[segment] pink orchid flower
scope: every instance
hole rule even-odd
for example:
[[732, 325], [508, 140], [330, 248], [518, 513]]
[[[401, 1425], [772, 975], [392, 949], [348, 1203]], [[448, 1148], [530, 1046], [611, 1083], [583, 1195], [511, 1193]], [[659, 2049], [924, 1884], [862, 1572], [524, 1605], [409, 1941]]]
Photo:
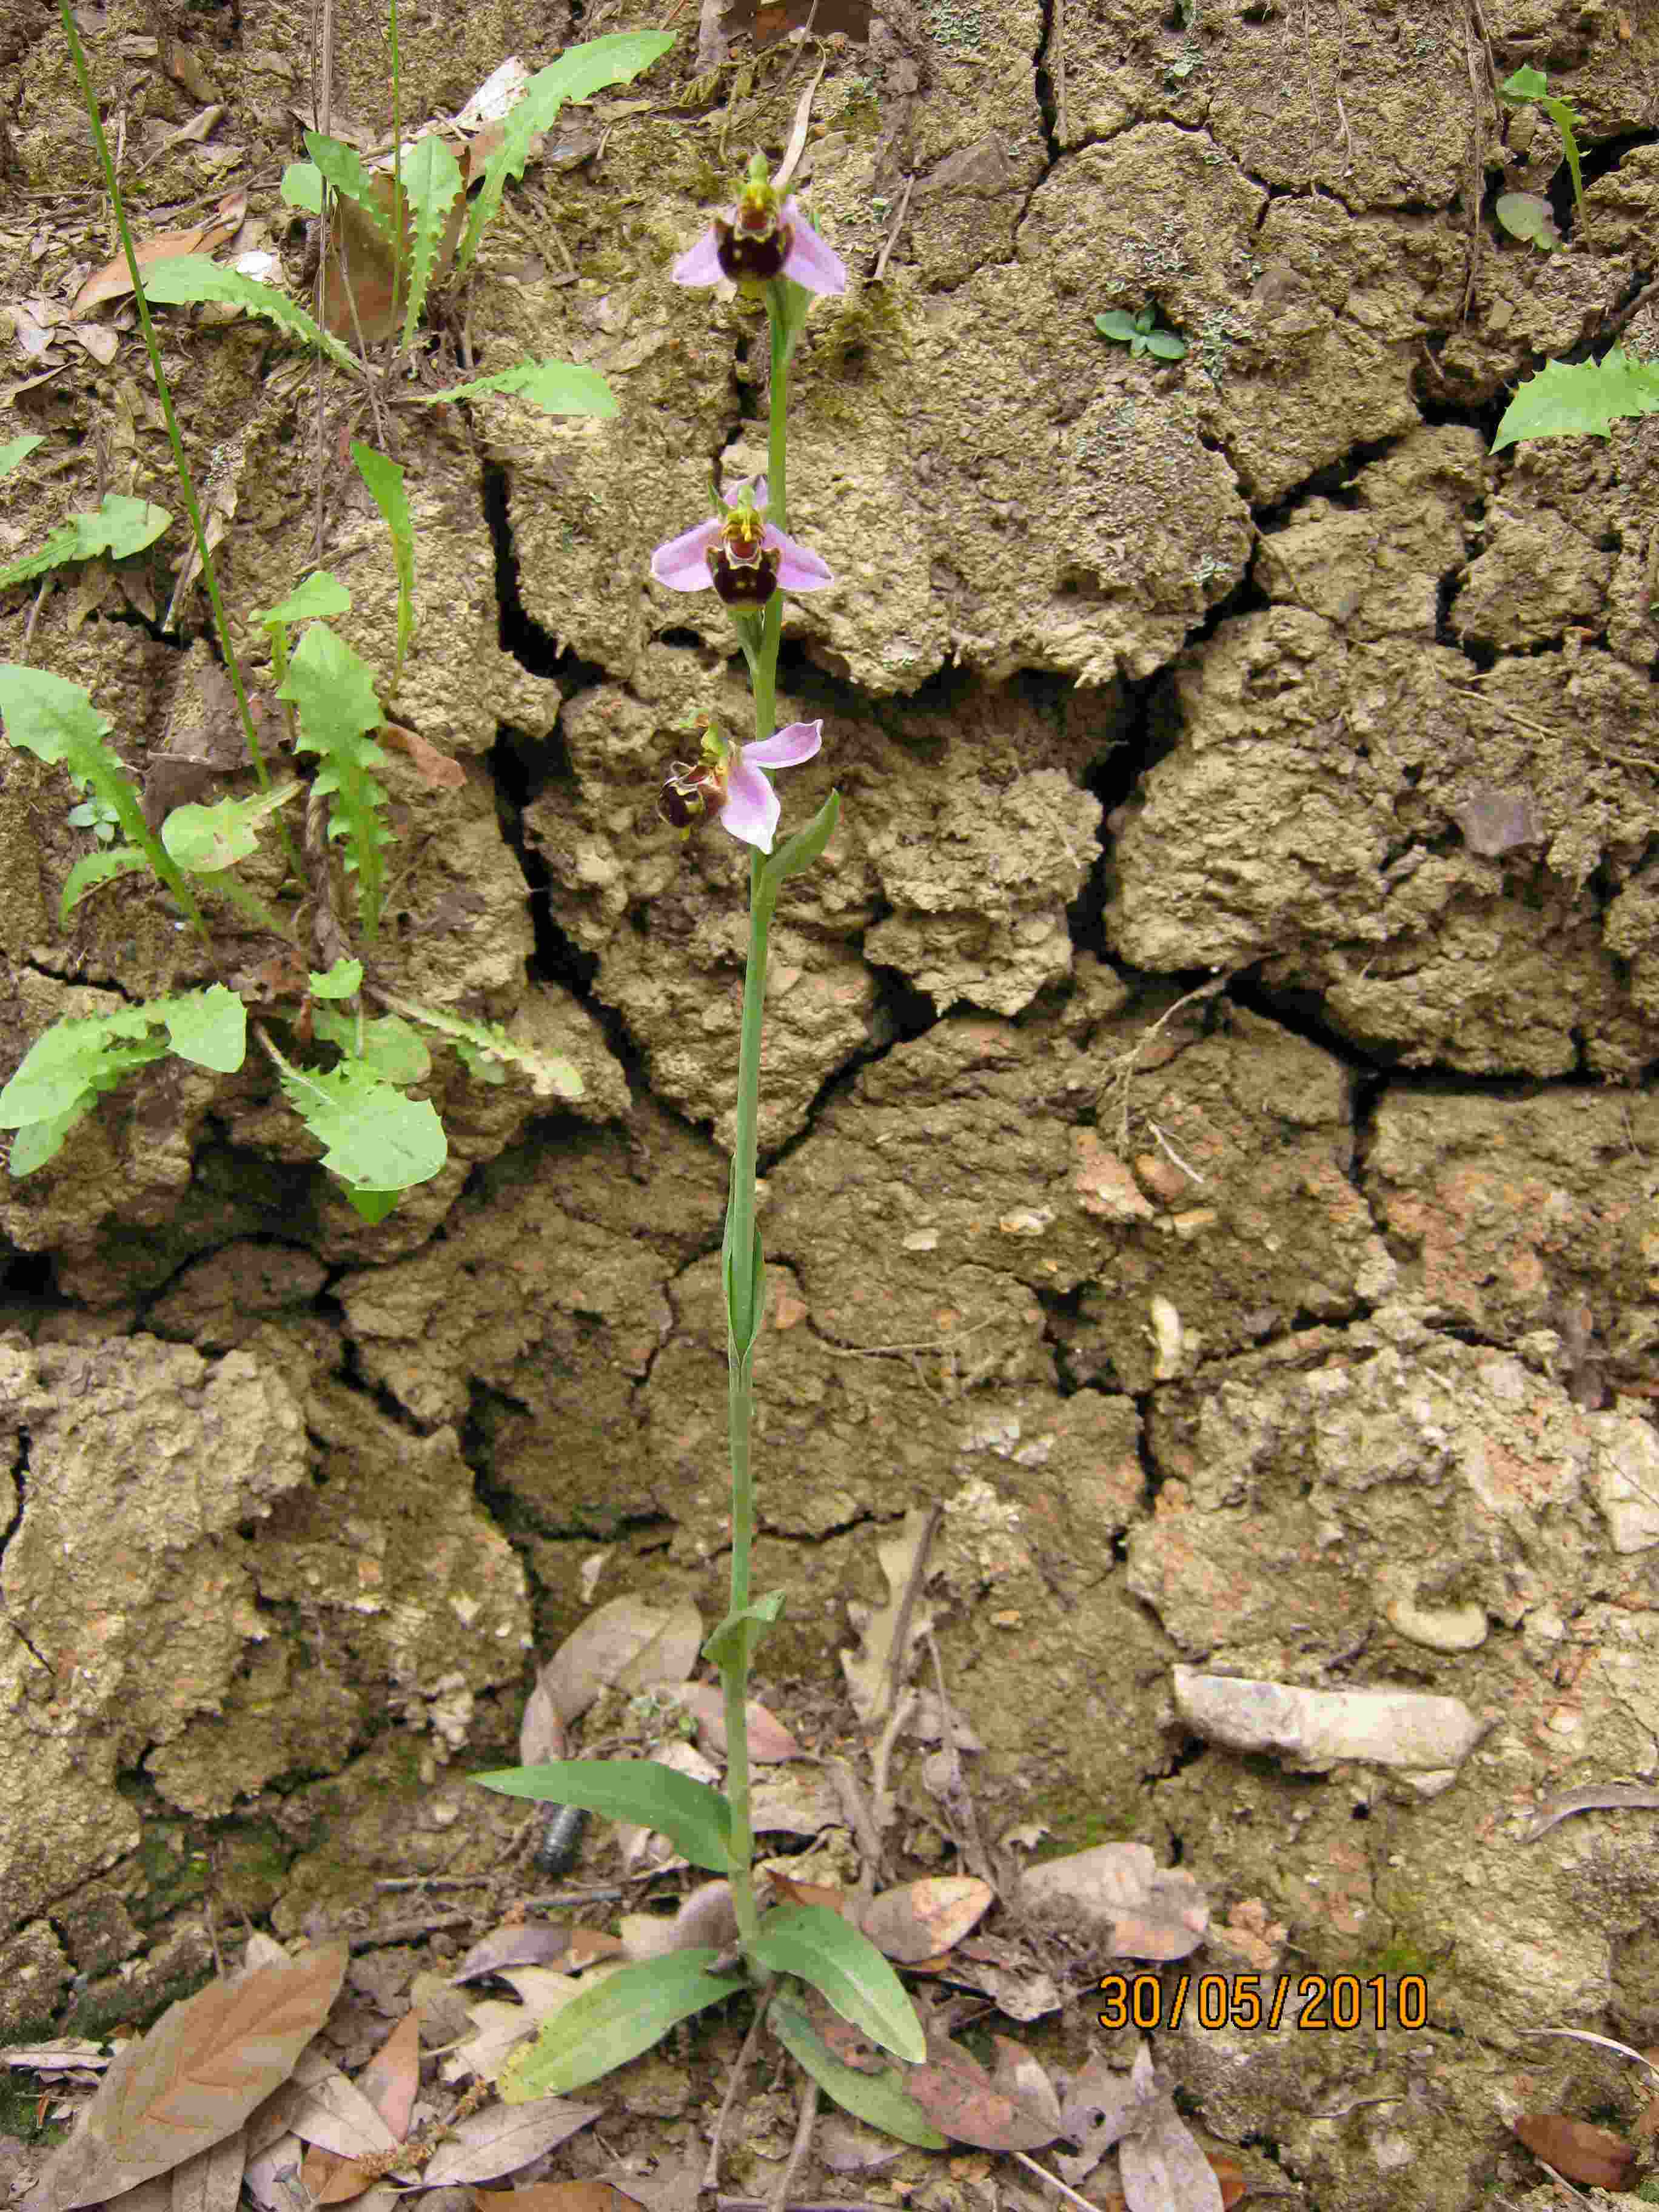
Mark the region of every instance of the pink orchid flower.
[[678, 591], [714, 588], [726, 605], [750, 610], [763, 608], [779, 588], [800, 592], [823, 588], [835, 580], [823, 561], [763, 519], [768, 480], [763, 477], [725, 496], [726, 512], [658, 546], [652, 555], [651, 572], [656, 581]]
[[764, 156], [756, 155], [736, 206], [716, 219], [695, 246], [676, 261], [671, 272], [674, 282], [688, 286], [707, 286], [726, 277], [740, 283], [762, 284], [782, 276], [817, 295], [840, 295], [846, 289], [847, 272], [843, 264], [802, 215], [793, 197], [781, 203], [769, 179]]
[[712, 725], [704, 731], [697, 763], [672, 763], [659, 799], [659, 812], [668, 823], [688, 832], [718, 805], [720, 825], [735, 837], [769, 854], [781, 807], [766, 771], [799, 764], [817, 754], [822, 742], [822, 720], [793, 724], [763, 741], [743, 746], [732, 743]]

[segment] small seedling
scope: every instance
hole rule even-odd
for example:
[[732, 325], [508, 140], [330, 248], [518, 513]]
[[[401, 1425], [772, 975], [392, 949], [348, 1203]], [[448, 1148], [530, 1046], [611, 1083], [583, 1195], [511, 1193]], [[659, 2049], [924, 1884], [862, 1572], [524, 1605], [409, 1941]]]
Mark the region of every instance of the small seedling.
[[[1502, 97], [1514, 106], [1534, 101], [1554, 123], [1560, 133], [1572, 183], [1576, 213], [1582, 220], [1584, 206], [1581, 163], [1575, 131], [1579, 119], [1569, 101], [1548, 93], [1547, 75], [1528, 64], [1518, 70], [1498, 88]], [[1494, 209], [1499, 222], [1513, 236], [1529, 240], [1542, 250], [1553, 250], [1563, 242], [1547, 199], [1530, 191], [1502, 194]]]
[[1132, 358], [1148, 352], [1160, 359], [1180, 360], [1188, 350], [1186, 342], [1168, 331], [1155, 328], [1157, 308], [1150, 302], [1133, 316], [1120, 308], [1096, 316], [1095, 327], [1105, 338], [1128, 344]]

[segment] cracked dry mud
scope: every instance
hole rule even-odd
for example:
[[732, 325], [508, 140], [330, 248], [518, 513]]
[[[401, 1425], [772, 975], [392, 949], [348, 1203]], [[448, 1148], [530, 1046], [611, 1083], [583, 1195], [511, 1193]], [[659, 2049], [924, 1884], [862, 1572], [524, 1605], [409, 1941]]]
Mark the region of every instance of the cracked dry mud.
[[[1216, 1971], [1419, 1973], [1430, 2024], [1320, 2037], [1188, 2026], [1160, 2051], [1216, 2142], [1342, 2212], [1460, 2212], [1536, 2174], [1504, 2124], [1523, 2110], [1620, 2110], [1616, 2075], [1585, 2046], [1528, 2041], [1544, 2021], [1659, 2044], [1659, 1857], [1644, 1811], [1596, 1812], [1523, 1841], [1544, 1798], [1659, 1770], [1659, 424], [1487, 456], [1505, 386], [1595, 339], [1653, 270], [1659, 14], [1486, 0], [1508, 67], [1528, 59], [1576, 101], [1593, 150], [1575, 250], [1551, 258], [1486, 227], [1470, 285], [1471, 167], [1490, 190], [1507, 149], [1475, 112], [1463, 21], [1425, 0], [1184, 9], [1146, 0], [878, 4], [869, 45], [830, 56], [807, 169], [817, 218], [854, 271], [799, 358], [791, 526], [839, 588], [791, 607], [780, 719], [823, 715], [827, 742], [786, 796], [804, 814], [834, 783], [843, 824], [824, 866], [791, 885], [773, 944], [762, 1139], [769, 1324], [761, 1347], [761, 1581], [789, 1591], [763, 1693], [843, 1729], [845, 1599], [877, 1596], [873, 1537], [908, 1505], [943, 1506], [940, 1645], [990, 1835], [1022, 1822], [1067, 1848], [1132, 1837], [1179, 1859], [1214, 1904]], [[615, 422], [554, 421], [516, 401], [399, 416], [419, 539], [416, 646], [398, 717], [465, 763], [434, 793], [398, 765], [389, 988], [533, 1025], [581, 1066], [586, 1097], [551, 1117], [455, 1065], [439, 1094], [453, 1160], [367, 1229], [330, 1191], [258, 1066], [230, 1080], [167, 1061], [105, 1102], [52, 1168], [0, 1190], [0, 2033], [138, 2017], [204, 1971], [195, 1850], [210, 1852], [217, 1908], [283, 1930], [357, 1904], [376, 1878], [490, 1863], [517, 1832], [469, 1769], [511, 1758], [532, 1652], [631, 1590], [722, 1609], [724, 1346], [719, 1227], [743, 950], [743, 857], [724, 840], [684, 846], [655, 820], [666, 732], [690, 705], [740, 717], [744, 696], [714, 608], [642, 581], [650, 550], [763, 452], [757, 325], [710, 295], [676, 294], [665, 275], [731, 167], [760, 143], [776, 159], [808, 74], [726, 72], [710, 106], [690, 103], [694, 28], [617, 115], [599, 158], [531, 169], [483, 256], [471, 341], [484, 370], [531, 351], [590, 362], [621, 402]], [[0, 1069], [57, 1017], [197, 980], [192, 950], [136, 888], [117, 885], [56, 927], [57, 892], [81, 845], [54, 775], [9, 751], [0, 784]], [[266, 332], [174, 313], [166, 349], [192, 447], [235, 509], [221, 555], [233, 620], [277, 599], [311, 561], [313, 398]], [[99, 17], [93, 67], [147, 149], [196, 111], [143, 51], [185, 38], [228, 106], [216, 140], [283, 243], [270, 184], [293, 147], [307, 31], [299, 0]], [[1484, 1731], [1460, 1767], [1425, 1774], [1359, 1760], [1313, 1774], [1206, 1744], [1177, 1716], [1173, 1671], [1457, 1698]], [[12, 192], [0, 204], [7, 296], [66, 293], [102, 255], [88, 155], [58, 36], [44, 7], [0, 33]], [[0, 436], [46, 432], [56, 465], [9, 486], [0, 550], [116, 487], [177, 505], [147, 373], [132, 338], [0, 407]], [[90, 688], [136, 768], [203, 708], [208, 648], [161, 640], [103, 574], [40, 605], [29, 651]], [[509, 52], [534, 67], [571, 34], [564, 6], [406, 11], [404, 112], [452, 112]], [[385, 665], [396, 622], [386, 544], [330, 398], [324, 556], [354, 594], [353, 644]], [[338, 0], [336, 101], [378, 119], [385, 103], [381, 10]], [[693, 2059], [695, 2085], [642, 2061], [634, 2116], [689, 2140], [726, 2031]], [[1103, 345], [1091, 318], [1154, 298], [1184, 362]], [[143, 173], [143, 216], [223, 188], [194, 145]], [[0, 595], [0, 657], [20, 657], [33, 592]], [[929, 1800], [901, 1761], [906, 1850], [927, 1846]], [[588, 10], [577, 34], [655, 20], [640, 0]], [[906, 219], [880, 284], [871, 273], [910, 177]], [[921, 2202], [965, 2205], [979, 2184], [925, 2184]]]

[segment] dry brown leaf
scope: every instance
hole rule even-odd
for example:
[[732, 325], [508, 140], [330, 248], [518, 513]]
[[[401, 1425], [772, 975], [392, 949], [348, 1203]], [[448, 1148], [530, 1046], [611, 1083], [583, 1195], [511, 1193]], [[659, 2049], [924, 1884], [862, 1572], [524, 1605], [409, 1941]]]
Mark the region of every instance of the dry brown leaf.
[[1130, 2212], [1223, 2212], [1222, 2186], [1213, 2167], [1177, 2112], [1171, 2095], [1158, 2095], [1140, 2125], [1126, 2136], [1118, 2147], [1120, 2179]]
[[[848, 1600], [848, 1613], [863, 1647], [857, 1652], [842, 1651], [840, 1656], [854, 1707], [860, 1721], [872, 1721], [883, 1708], [893, 1662], [893, 1644], [903, 1601], [928, 1526], [929, 1516], [919, 1509], [911, 1509], [898, 1535], [878, 1546], [878, 1555], [890, 1592], [887, 1602], [878, 1610]], [[907, 1646], [912, 1646], [933, 1625], [933, 1613], [919, 1595], [912, 1609], [907, 1633]], [[896, 1679], [903, 1680], [909, 1656], [908, 1649], [899, 1656]]]
[[472, 2196], [479, 2212], [641, 2212], [638, 2200], [629, 2197], [610, 2182], [590, 2180], [535, 2183], [516, 2191], [499, 2191], [475, 2189]]
[[1535, 2155], [1569, 2180], [1617, 2191], [1625, 2189], [1636, 2158], [1631, 2145], [1608, 2130], [1559, 2113], [1521, 2116], [1511, 2123], [1514, 2133]]
[[562, 2142], [599, 2116], [604, 2107], [580, 2104], [556, 2096], [544, 2096], [522, 2105], [492, 2105], [454, 2124], [422, 2172], [422, 2182], [428, 2187], [489, 2180], [516, 2171]]
[[246, 2164], [246, 2129], [239, 2127], [233, 2134], [173, 2168], [170, 2175], [169, 2212], [234, 2212], [239, 2201]]
[[1060, 2097], [1046, 2069], [1032, 2052], [1012, 2039], [996, 2033], [992, 2039], [998, 2056], [991, 2075], [994, 2086], [1051, 2124], [1056, 2136], [1064, 2132]]
[[376, 741], [405, 754], [423, 781], [431, 787], [458, 788], [465, 785], [465, 769], [460, 762], [439, 750], [415, 731], [391, 722], [383, 724], [376, 732]]
[[[354, 2090], [384, 2124], [392, 2143], [401, 2143], [407, 2136], [420, 2078], [419, 2016], [416, 2012], [407, 2013], [360, 2075]], [[343, 2156], [315, 2147], [306, 2157], [301, 2177], [319, 2203], [337, 2203], [361, 2195], [380, 2178], [380, 2166], [372, 2161]]]
[[1177, 1869], [1159, 1869], [1150, 1848], [1136, 1842], [1107, 1844], [1033, 1867], [1021, 1877], [1015, 1894], [1018, 1903], [1026, 1910], [1066, 1907], [1091, 1929], [1109, 1929], [1114, 1956], [1170, 1961], [1187, 1956], [1203, 1939], [1210, 1918], [1207, 1901], [1192, 1876]]
[[[137, 245], [135, 256], [141, 270], [159, 260], [198, 252], [208, 253], [233, 236], [246, 216], [246, 196], [240, 191], [225, 196], [209, 222], [164, 233]], [[112, 299], [131, 296], [132, 286], [125, 253], [114, 258], [87, 278], [75, 296], [72, 312], [78, 316], [87, 309]]]
[[1061, 2130], [1018, 2096], [997, 2087], [988, 2072], [963, 2047], [941, 2036], [931, 2033], [927, 2039], [927, 2063], [908, 2070], [903, 2086], [942, 2133], [988, 2149], [1029, 2151], [1051, 2143]]
[[1061, 2106], [1062, 2131], [1080, 2148], [1077, 2154], [1058, 2154], [1054, 2163], [1063, 2179], [1072, 2187], [1079, 2189], [1109, 2150], [1145, 2117], [1158, 2094], [1149, 2050], [1141, 2044], [1130, 2072], [1127, 2075], [1113, 2068], [1102, 2055], [1094, 2055], [1073, 2081]]
[[564, 1967], [572, 1965], [570, 1930], [538, 1922], [514, 1922], [495, 1928], [473, 1945], [460, 1961], [451, 1978], [458, 1986], [502, 1972], [506, 1967], [525, 1966]]
[[[799, 1746], [788, 1730], [763, 1705], [751, 1699], [744, 1705], [750, 1759], [758, 1764], [777, 1764], [802, 1756]], [[723, 1690], [717, 1685], [685, 1681], [676, 1686], [675, 1694], [697, 1721], [702, 1748], [724, 1753], [726, 1747]]]
[[1024, 2022], [1060, 2009], [1063, 2000], [1054, 1979], [1024, 1944], [994, 1936], [977, 1936], [959, 1943], [948, 1956], [941, 1970], [954, 1985], [975, 1990], [990, 1998], [1008, 2018]]
[[889, 1958], [899, 1963], [915, 1965], [949, 1952], [980, 1921], [996, 1897], [989, 1885], [973, 1876], [930, 1877], [882, 1893], [864, 1909], [860, 1922], [863, 1932]]
[[167, 2171], [237, 2131], [258, 2104], [288, 2075], [325, 2019], [343, 1981], [349, 1950], [343, 1938], [232, 1981], [220, 1980], [170, 2008], [144, 2038], [119, 2052], [74, 2135], [52, 2158], [21, 2212], [64, 2212], [116, 2194]]
[[665, 1609], [625, 1595], [599, 1607], [572, 1632], [543, 1670], [541, 1680], [562, 1722], [568, 1726], [586, 1711], [603, 1688], [614, 1686], [630, 1693], [685, 1680], [702, 1641], [700, 1614], [688, 1601]]
[[[392, 246], [356, 201], [339, 196], [331, 210], [328, 252], [324, 263], [322, 321], [331, 334], [349, 343], [360, 331], [366, 343], [392, 336], [402, 322], [407, 302], [409, 247], [412, 229], [405, 201], [404, 279], [394, 288], [394, 253]], [[464, 195], [450, 210], [440, 243], [433, 274], [434, 283], [441, 282], [451, 268], [467, 209]], [[388, 173], [369, 179], [369, 191], [383, 222], [391, 228], [393, 222], [394, 179]]]

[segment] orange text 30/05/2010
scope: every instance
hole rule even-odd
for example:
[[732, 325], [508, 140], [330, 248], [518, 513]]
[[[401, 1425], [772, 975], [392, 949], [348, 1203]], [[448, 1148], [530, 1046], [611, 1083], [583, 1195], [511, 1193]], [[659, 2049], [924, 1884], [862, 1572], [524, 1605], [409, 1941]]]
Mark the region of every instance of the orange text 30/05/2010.
[[1362, 2027], [1419, 2029], [1428, 2025], [1426, 1981], [1420, 1975], [1361, 1977], [1352, 1974], [1263, 1977], [1258, 1973], [1176, 1975], [1166, 1980], [1145, 1973], [1106, 1975], [1099, 1983], [1103, 2005], [1097, 2018], [1103, 2028], [1176, 2029], [1187, 2020], [1201, 2029], [1276, 2030], [1284, 2023], [1303, 2033], [1347, 2032]]

